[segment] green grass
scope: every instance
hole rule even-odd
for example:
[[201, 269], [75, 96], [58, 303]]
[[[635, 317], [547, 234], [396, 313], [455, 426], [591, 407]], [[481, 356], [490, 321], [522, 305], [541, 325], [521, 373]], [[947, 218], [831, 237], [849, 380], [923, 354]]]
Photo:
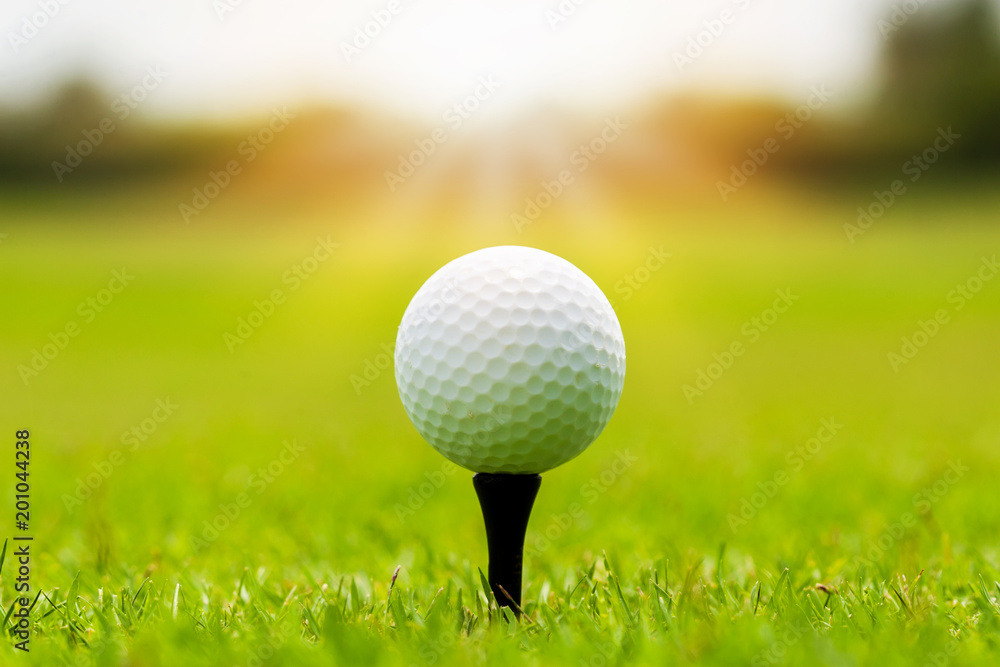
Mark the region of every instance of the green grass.
[[[237, 665], [661, 664], [972, 665], [997, 661], [1000, 636], [1000, 506], [995, 501], [1000, 444], [1000, 278], [958, 312], [946, 296], [1000, 248], [996, 197], [914, 194], [852, 246], [840, 228], [860, 201], [750, 200], [734, 208], [688, 207], [660, 217], [637, 211], [627, 224], [544, 219], [519, 237], [502, 222], [469, 229], [413, 221], [401, 230], [382, 218], [341, 222], [318, 211], [279, 215], [282, 226], [240, 226], [245, 212], [220, 203], [195, 226], [182, 225], [171, 201], [43, 202], [8, 199], [0, 252], [0, 436], [12, 481], [14, 429], [31, 428], [33, 569], [32, 664]], [[465, 251], [502, 242], [536, 245], [570, 258], [613, 295], [626, 338], [629, 371], [620, 408], [602, 437], [578, 459], [545, 475], [529, 530], [523, 607], [529, 620], [514, 622], [484, 593], [485, 538], [469, 472], [449, 469], [407, 422], [383, 355], [409, 297], [435, 268]], [[952, 318], [914, 359], [894, 373], [886, 355], [942, 307]], [[222, 336], [276, 288], [288, 299], [232, 354]], [[72, 319], [81, 332], [26, 386], [17, 369]], [[281, 276], [327, 234], [341, 247], [294, 292]], [[682, 389], [736, 340], [747, 348], [709, 389], [689, 403]], [[91, 323], [76, 311], [123, 267], [136, 277]], [[614, 287], [661, 244], [673, 257], [630, 297]], [[800, 298], [753, 343], [741, 330], [772, 303], [779, 288]], [[152, 417], [159, 399], [178, 406], [137, 447], [123, 435]], [[14, 600], [13, 543], [9, 543], [0, 576], [3, 612]], [[268, 482], [259, 475], [292, 440], [303, 449]], [[66, 501], [91, 472], [101, 478], [80, 503]], [[809, 443], [829, 417], [841, 426], [830, 439]], [[215, 537], [204, 523], [233, 515]], [[0, 663], [25, 661], [4, 643]], [[4, 506], [13, 506], [13, 483], [7, 483]], [[356, 383], [371, 362], [369, 386]]]

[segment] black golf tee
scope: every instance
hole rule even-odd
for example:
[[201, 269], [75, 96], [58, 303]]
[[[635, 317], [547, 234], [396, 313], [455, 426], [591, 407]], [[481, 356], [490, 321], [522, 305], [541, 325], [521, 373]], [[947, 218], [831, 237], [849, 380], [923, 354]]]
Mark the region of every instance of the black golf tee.
[[[498, 604], [510, 607], [513, 599], [515, 613], [521, 604], [522, 565], [524, 541], [530, 513], [541, 482], [540, 474], [506, 474], [478, 473], [473, 476], [473, 483], [479, 499], [485, 522], [489, 556], [488, 579]], [[511, 599], [501, 591], [500, 586], [505, 590]]]

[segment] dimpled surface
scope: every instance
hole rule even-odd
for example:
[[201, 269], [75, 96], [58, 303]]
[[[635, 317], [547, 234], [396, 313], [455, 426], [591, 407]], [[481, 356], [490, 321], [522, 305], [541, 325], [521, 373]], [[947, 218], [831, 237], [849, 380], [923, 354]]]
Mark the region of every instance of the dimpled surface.
[[610, 303], [594, 282], [572, 264], [552, 254], [532, 248], [507, 246], [482, 249], [454, 260], [432, 275], [416, 294], [403, 315], [395, 347], [395, 377], [404, 408], [419, 432], [435, 449], [454, 462], [475, 472], [540, 473], [576, 457], [600, 434], [616, 408], [624, 386], [625, 352], [621, 328]]

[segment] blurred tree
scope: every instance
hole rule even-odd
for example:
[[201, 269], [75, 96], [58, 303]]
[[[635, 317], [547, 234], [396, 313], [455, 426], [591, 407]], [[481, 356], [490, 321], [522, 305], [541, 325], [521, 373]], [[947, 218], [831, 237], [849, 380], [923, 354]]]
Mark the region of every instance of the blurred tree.
[[107, 102], [99, 87], [89, 79], [74, 79], [62, 86], [53, 98], [42, 106], [22, 111], [0, 111], [0, 175], [6, 180], [19, 180], [26, 175], [36, 176], [48, 172], [50, 158], [84, 129], [94, 127], [107, 112]]
[[65, 143], [79, 134], [81, 130], [97, 126], [101, 120], [109, 115], [109, 100], [98, 84], [87, 78], [69, 80], [58, 90], [51, 103], [38, 116], [38, 120], [50, 136], [54, 135], [60, 139], [60, 143]]
[[952, 126], [963, 138], [955, 147], [953, 159], [1000, 161], [1000, 23], [990, 0], [968, 0], [936, 11], [926, 8], [905, 19], [896, 18], [900, 25], [889, 20], [880, 26], [887, 35], [887, 44], [882, 63], [882, 92], [873, 116], [873, 130], [911, 145], [911, 150], [919, 150], [921, 141], [927, 143], [938, 127]]
[[[116, 184], [131, 180], [159, 177], [166, 173], [203, 170], [227, 160], [241, 139], [242, 126], [157, 126], [138, 116], [122, 119], [111, 106], [111, 99], [97, 83], [86, 77], [69, 79], [58, 88], [50, 99], [33, 108], [16, 111], [0, 109], [0, 185], [23, 183], [58, 185], [65, 183], [92, 184], [96, 182]], [[81, 156], [79, 169], [71, 163], [69, 154], [74, 151]], [[65, 166], [74, 167], [67, 172]]]
[[933, 145], [939, 131], [951, 129], [960, 136], [934, 171], [979, 170], [1000, 166], [1000, 18], [994, 10], [992, 0], [961, 0], [947, 4], [919, 5], [917, 11], [907, 14], [902, 8], [910, 3], [901, 3], [877, 24], [886, 42], [879, 68], [879, 89], [870, 103], [849, 116], [827, 118], [832, 123], [810, 123], [777, 162], [789, 174], [867, 183], [878, 177], [898, 177], [904, 164]]

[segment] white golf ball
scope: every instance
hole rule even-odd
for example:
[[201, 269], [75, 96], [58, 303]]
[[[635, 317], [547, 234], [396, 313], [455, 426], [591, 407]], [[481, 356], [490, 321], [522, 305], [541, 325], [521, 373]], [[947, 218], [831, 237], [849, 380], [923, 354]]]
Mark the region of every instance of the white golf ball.
[[405, 411], [423, 438], [448, 459], [472, 471], [494, 473], [541, 473], [578, 456], [602, 432], [620, 400], [625, 376], [625, 349], [621, 326], [607, 298], [590, 278], [568, 261], [538, 249], [514, 246], [486, 248], [458, 258], [434, 273], [413, 297], [402, 318], [395, 346], [395, 377]]

